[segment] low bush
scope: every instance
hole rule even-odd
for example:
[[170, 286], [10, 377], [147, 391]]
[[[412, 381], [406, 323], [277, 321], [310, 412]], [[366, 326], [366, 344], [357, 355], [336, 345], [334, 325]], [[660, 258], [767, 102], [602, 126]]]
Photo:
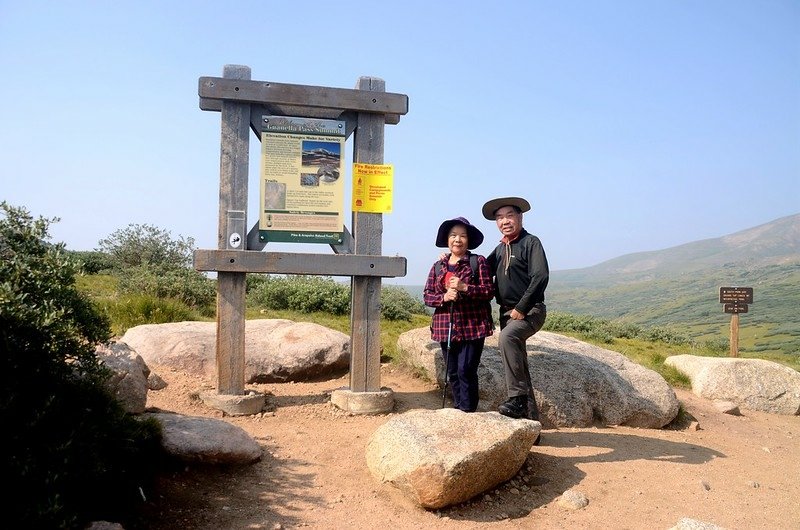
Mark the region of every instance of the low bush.
[[286, 277], [267, 276], [258, 281], [251, 289], [251, 296], [253, 303], [265, 309], [280, 310], [294, 310], [302, 313], [327, 312], [336, 315], [343, 315], [349, 313], [349, 287], [328, 277], [295, 275]]
[[118, 336], [123, 335], [128, 328], [146, 324], [157, 324], [187, 321], [202, 320], [203, 316], [197, 311], [189, 307], [181, 301], [167, 298], [160, 298], [147, 294], [127, 295], [112, 299], [102, 300], [97, 304], [109, 318], [112, 324], [112, 332]]
[[118, 287], [121, 294], [134, 295], [147, 295], [153, 298], [161, 298], [179, 301], [205, 316], [213, 316], [215, 308], [216, 292], [216, 283], [202, 274], [192, 269], [159, 265], [141, 266], [127, 268], [123, 274], [119, 274], [119, 282]]
[[130, 224], [125, 228], [117, 230], [99, 242], [99, 250], [107, 255], [117, 269], [126, 269], [144, 266], [158, 266], [170, 268], [186, 268], [191, 264], [194, 250], [194, 239], [180, 236], [176, 239], [172, 238], [170, 232], [164, 229], [147, 224]]
[[382, 316], [388, 320], [395, 321], [410, 321], [413, 315], [427, 315], [427, 308], [420, 300], [413, 298], [406, 289], [393, 285], [383, 285], [381, 292], [381, 310]]
[[[345, 315], [350, 313], [350, 284], [337, 282], [328, 277], [296, 275], [283, 277], [279, 276], [247, 275], [256, 277], [252, 280], [248, 280], [248, 290], [251, 303], [265, 310], [290, 310], [302, 313], [326, 312], [336, 315]], [[403, 288], [384, 284], [381, 289], [381, 316], [389, 320], [400, 320], [409, 321], [414, 314], [426, 314], [426, 309], [422, 302], [415, 299]]]
[[610, 344], [615, 339], [637, 339], [652, 342], [661, 342], [678, 345], [693, 345], [692, 340], [679, 334], [663, 328], [645, 328], [621, 321], [614, 321], [583, 315], [576, 315], [558, 312], [548, 313], [544, 329], [549, 331], [579, 334], [587, 338]]
[[82, 270], [85, 274], [97, 274], [109, 272], [114, 268], [114, 262], [110, 255], [104, 252], [98, 251], [68, 251], [68, 254], [76, 261], [80, 263]]
[[158, 461], [159, 429], [154, 422], [141, 422], [125, 413], [103, 386], [109, 374], [95, 354], [95, 345], [111, 337], [108, 320], [89, 298], [77, 289], [75, 279], [82, 265], [64, 250], [63, 245], [49, 243], [48, 227], [52, 220], [32, 218], [28, 212], [2, 202], [0, 206], [0, 347], [0, 415], [4, 423], [4, 457], [0, 462], [0, 474], [9, 486], [5, 493], [4, 524], [10, 528], [82, 528], [92, 519], [120, 520], [142, 503], [140, 487], [148, 486], [154, 474], [153, 463]]

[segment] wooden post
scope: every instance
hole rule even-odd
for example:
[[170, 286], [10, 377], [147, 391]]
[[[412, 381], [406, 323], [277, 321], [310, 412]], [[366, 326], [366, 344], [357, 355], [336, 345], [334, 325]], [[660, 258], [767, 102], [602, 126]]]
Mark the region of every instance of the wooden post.
[[739, 313], [735, 313], [731, 315], [730, 334], [730, 357], [738, 357], [739, 324]]
[[[246, 250], [247, 221], [246, 217], [249, 156], [250, 104], [233, 101], [223, 101], [221, 111], [221, 137], [218, 245], [219, 250], [230, 249]], [[246, 272], [219, 272], [217, 279], [217, 318], [216, 335], [217, 391], [221, 394], [244, 395], [245, 340], [245, 298]], [[248, 66], [225, 65], [223, 75], [224, 79], [251, 80], [251, 70]]]
[[[351, 345], [350, 390], [354, 392], [376, 392], [380, 390], [380, 308], [381, 278], [357, 276], [351, 280]], [[353, 163], [382, 164], [384, 160], [384, 131], [385, 117], [380, 114], [360, 112], [354, 136]], [[382, 214], [353, 212], [352, 220], [355, 254], [380, 255], [382, 238]], [[357, 89], [366, 91], [385, 92], [385, 81], [371, 77], [360, 77], [357, 84]]]

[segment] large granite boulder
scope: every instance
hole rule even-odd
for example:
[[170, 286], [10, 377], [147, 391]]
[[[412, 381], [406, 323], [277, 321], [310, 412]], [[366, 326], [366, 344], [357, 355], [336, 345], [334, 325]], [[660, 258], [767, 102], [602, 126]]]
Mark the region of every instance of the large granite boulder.
[[[265, 383], [306, 380], [344, 373], [349, 367], [350, 339], [348, 335], [314, 323], [298, 322], [282, 319], [258, 319], [245, 321], [245, 383]], [[216, 322], [186, 322], [141, 325], [128, 329], [121, 339], [138, 353], [147, 363], [171, 367], [192, 374], [208, 378], [216, 377]]]
[[126, 344], [112, 342], [97, 346], [95, 352], [99, 359], [111, 372], [110, 378], [105, 382], [105, 386], [121, 405], [126, 412], [139, 415], [145, 411], [151, 373], [148, 367], [140, 355]]
[[[574, 339], [553, 333], [541, 331], [528, 340], [527, 345], [532, 382], [540, 409], [542, 425], [546, 428], [559, 427], [585, 427], [593, 425], [625, 425], [633, 427], [660, 428], [671, 422], [678, 414], [679, 404], [674, 391], [660, 374], [631, 361], [621, 354]], [[425, 373], [433, 380], [443, 384], [444, 362], [439, 344], [431, 340], [429, 328], [418, 328], [402, 334], [398, 340], [398, 348], [405, 353], [408, 362]], [[487, 338], [479, 368], [480, 399], [478, 410], [494, 410], [507, 398], [502, 366], [496, 335]]]
[[242, 428], [218, 419], [159, 412], [143, 414], [143, 417], [153, 418], [161, 424], [163, 433], [162, 446], [169, 455], [183, 462], [222, 465], [252, 464], [261, 458], [262, 450], [258, 443]]
[[707, 399], [732, 402], [743, 408], [777, 414], [800, 415], [800, 372], [772, 361], [755, 359], [704, 357], [689, 355], [677, 355], [666, 358], [665, 364], [673, 367], [691, 378], [692, 392]]
[[529, 420], [513, 420], [495, 413], [467, 413], [454, 409], [416, 410], [393, 417], [376, 430], [368, 441], [366, 452], [367, 465], [374, 477], [380, 482], [395, 487], [420, 507], [436, 509], [463, 502], [502, 483], [514, 476], [523, 465], [532, 446], [541, 429], [541, 423]]

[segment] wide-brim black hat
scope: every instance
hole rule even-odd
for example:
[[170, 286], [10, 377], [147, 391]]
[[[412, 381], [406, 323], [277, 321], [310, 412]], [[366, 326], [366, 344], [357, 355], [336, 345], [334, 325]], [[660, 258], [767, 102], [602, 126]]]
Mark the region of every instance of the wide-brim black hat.
[[466, 227], [468, 242], [467, 249], [472, 250], [480, 246], [484, 239], [482, 232], [476, 227], [471, 224], [465, 217], [458, 217], [453, 219], [445, 220], [440, 226], [437, 233], [436, 242], [437, 247], [448, 248], [448, 237], [451, 229], [455, 224], [460, 224]]
[[512, 206], [517, 208], [521, 212], [527, 212], [532, 208], [526, 199], [518, 197], [504, 197], [493, 199], [485, 203], [482, 209], [483, 216], [488, 220], [494, 220], [496, 211], [505, 206]]

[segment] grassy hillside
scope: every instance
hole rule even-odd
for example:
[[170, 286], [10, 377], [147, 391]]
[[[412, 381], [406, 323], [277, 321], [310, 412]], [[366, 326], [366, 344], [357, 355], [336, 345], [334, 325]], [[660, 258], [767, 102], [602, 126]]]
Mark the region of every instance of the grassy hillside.
[[620, 320], [644, 326], [666, 327], [700, 340], [725, 340], [729, 338], [731, 315], [723, 312], [723, 306], [719, 302], [719, 288], [725, 286], [753, 287], [754, 303], [749, 306], [749, 312], [740, 316], [740, 351], [770, 355], [800, 355], [800, 315], [796, 309], [800, 300], [800, 215], [795, 215], [725, 237], [696, 242], [660, 251], [627, 255], [589, 268], [553, 272], [547, 294], [548, 308], [557, 311]]
[[698, 339], [706, 340], [727, 339], [730, 334], [731, 315], [724, 313], [718, 297], [720, 286], [745, 286], [754, 288], [754, 303], [750, 305], [748, 313], [740, 315], [740, 350], [787, 354], [800, 354], [800, 316], [796, 309], [800, 296], [800, 264], [776, 265], [758, 269], [735, 268], [705, 271], [683, 276], [656, 278], [625, 283], [609, 284], [599, 279], [593, 284], [580, 285], [562, 281], [558, 272], [554, 273], [548, 292], [548, 309], [627, 321], [641, 325], [666, 327]]

